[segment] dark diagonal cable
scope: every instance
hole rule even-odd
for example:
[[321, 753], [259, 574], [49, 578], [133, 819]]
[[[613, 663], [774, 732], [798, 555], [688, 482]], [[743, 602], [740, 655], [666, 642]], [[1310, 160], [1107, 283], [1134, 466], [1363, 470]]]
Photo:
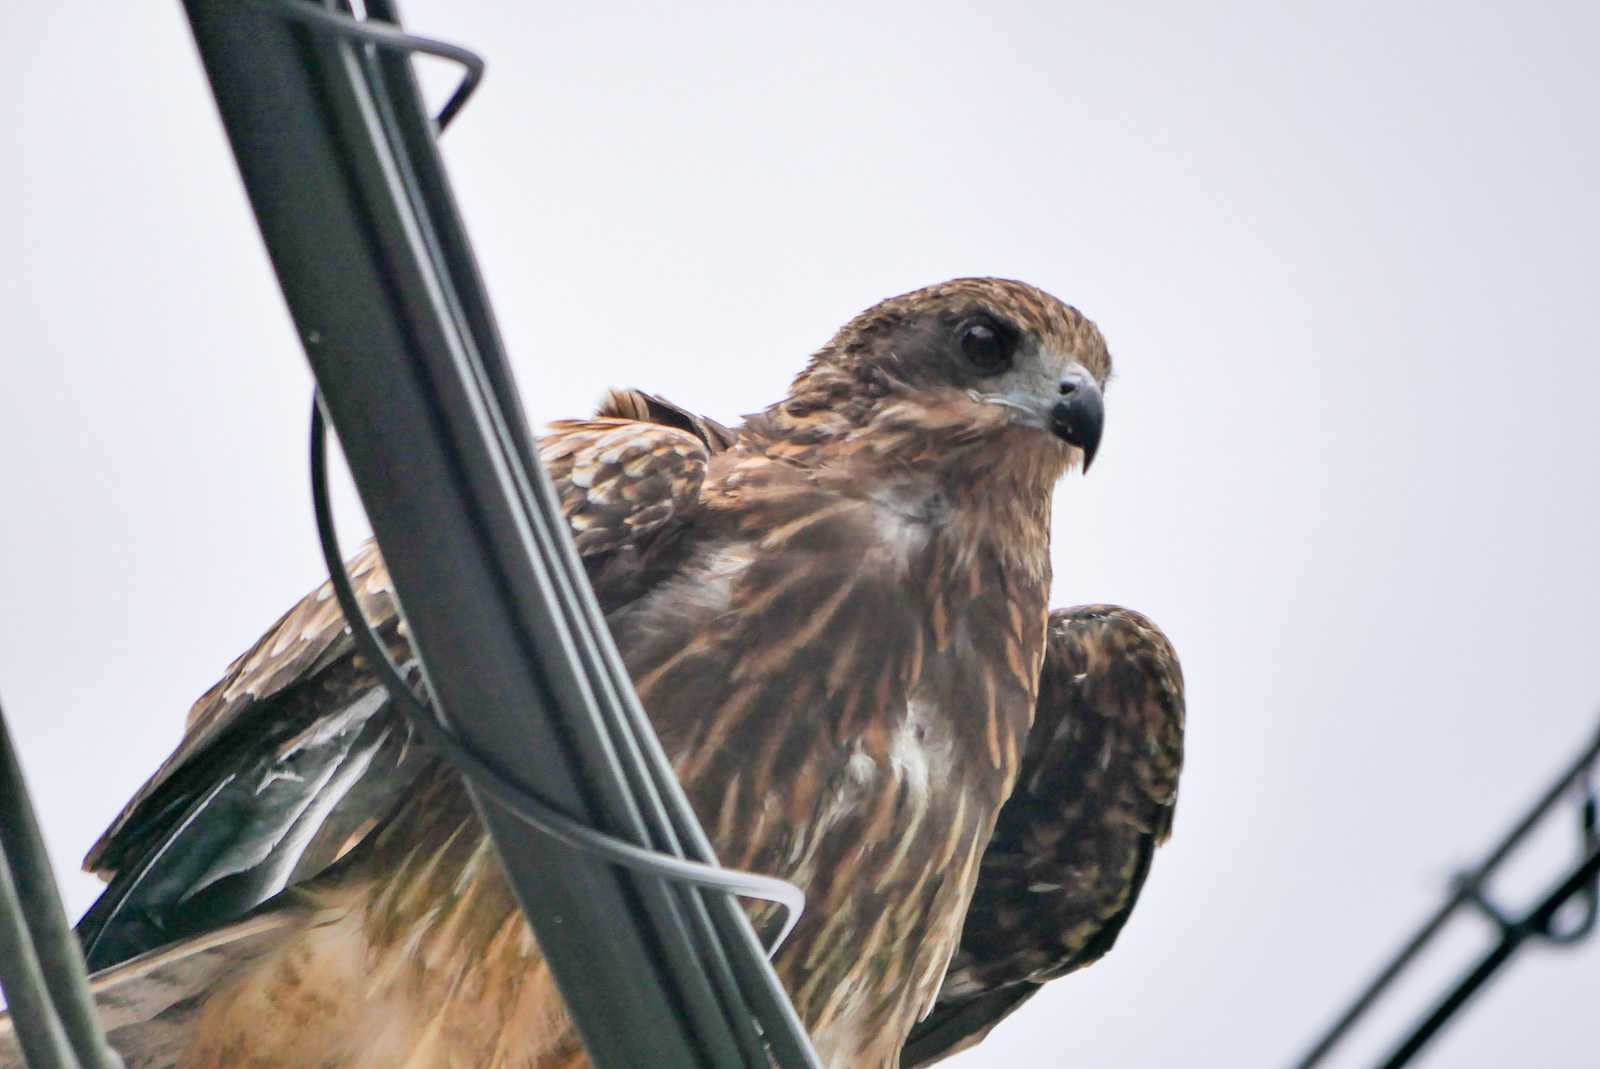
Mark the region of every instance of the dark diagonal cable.
[[[65, 917], [42, 836], [4, 717], [0, 712], [0, 922], [0, 973], [4, 973], [18, 1036], [28, 1041], [26, 1056], [41, 1067], [58, 1064], [86, 1069], [120, 1069], [121, 1061], [107, 1045], [97, 1019], [81, 949]], [[65, 1062], [58, 1062], [63, 1041], [68, 1046]]]

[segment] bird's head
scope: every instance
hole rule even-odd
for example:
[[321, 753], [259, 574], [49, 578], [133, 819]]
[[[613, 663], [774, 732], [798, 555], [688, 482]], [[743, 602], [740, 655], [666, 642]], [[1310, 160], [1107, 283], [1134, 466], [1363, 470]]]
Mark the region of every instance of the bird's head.
[[908, 451], [948, 462], [962, 455], [1005, 467], [1022, 461], [1051, 482], [1079, 458], [1086, 470], [1098, 450], [1104, 419], [1102, 391], [1112, 363], [1099, 329], [1076, 309], [1026, 283], [988, 278], [957, 279], [886, 300], [855, 317], [822, 349], [796, 380], [788, 400], [776, 407], [790, 435], [806, 440], [864, 446], [904, 463]]

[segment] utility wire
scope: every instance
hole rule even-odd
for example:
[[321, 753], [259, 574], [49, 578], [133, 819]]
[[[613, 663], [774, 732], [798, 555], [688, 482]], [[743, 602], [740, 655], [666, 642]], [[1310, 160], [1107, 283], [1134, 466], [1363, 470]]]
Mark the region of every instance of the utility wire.
[[[1481, 862], [1455, 880], [1451, 895], [1377, 973], [1311, 1048], [1293, 1065], [1293, 1069], [1310, 1069], [1321, 1064], [1463, 907], [1477, 907], [1500, 929], [1501, 940], [1442, 1000], [1382, 1064], [1383, 1069], [1398, 1069], [1412, 1058], [1527, 939], [1534, 938], [1553, 945], [1572, 945], [1593, 932], [1600, 909], [1600, 889], [1594, 852], [1600, 845], [1596, 797], [1589, 777], [1600, 758], [1600, 735], [1598, 731]], [[1575, 784], [1580, 790], [1580, 824], [1583, 857], [1545, 900], [1521, 919], [1509, 919], [1487, 901], [1485, 888], [1489, 878]], [[1567, 902], [1582, 900], [1586, 910], [1579, 923], [1562, 931], [1554, 928], [1554, 918]]]
[[4, 716], [0, 710], [0, 934], [0, 978], [29, 1064], [45, 1069], [121, 1069], [120, 1059], [111, 1051], [98, 1024], [80, 946], [67, 923], [44, 843]]
[[250, 0], [255, 6], [316, 29], [403, 55], [424, 54], [456, 62], [464, 68], [463, 78], [434, 120], [436, 132], [442, 132], [459, 113], [480, 85], [486, 70], [486, 62], [479, 54], [461, 45], [407, 32], [384, 22], [358, 19], [309, 3], [292, 0]]
[[[597, 1065], [817, 1066], [816, 1057], [759, 943], [715, 858], [631, 688], [531, 445], [532, 440], [434, 139], [481, 73], [481, 61], [464, 50], [401, 32], [393, 0], [365, 0], [366, 21], [350, 18], [345, 2], [184, 0], [265, 240], [406, 608], [437, 726], [465, 745], [466, 781]], [[425, 115], [408, 55], [416, 50], [467, 63], [470, 73], [437, 120]], [[602, 830], [640, 851], [641, 868], [615, 864], [570, 841]], [[528, 818], [568, 818], [567, 837], [519, 835]], [[657, 854], [706, 867], [681, 871], [709, 882], [663, 876]], [[301, 24], [292, 33], [271, 23], [279, 13]], [[403, 485], [389, 476], [398, 464], [412, 475]], [[780, 885], [781, 900], [798, 906], [798, 894]], [[292, 125], [273, 120], [279, 110], [298, 116]], [[530, 788], [519, 800], [503, 787]]]
[[[709, 874], [718, 868], [712, 846], [700, 827], [620, 663], [595, 609], [581, 563], [573, 554], [559, 510], [551, 508], [550, 517], [530, 516], [539, 551], [549, 564], [556, 600], [576, 641], [573, 646], [598, 700], [594, 710], [617, 752], [620, 787], [631, 794], [657, 857], [685, 856]], [[667, 939], [662, 948], [690, 972], [702, 971], [713, 987], [724, 1018], [747, 1066], [816, 1066], [816, 1058], [806, 1042], [804, 1029], [772, 971], [758, 962], [763, 951], [739, 903], [729, 894], [714, 894], [703, 902], [696, 879], [670, 879], [685, 939]], [[393, 103], [417, 94], [415, 80], [402, 48], [385, 57], [367, 56], [370, 78], [389, 92], [374, 94], [385, 126], [401, 132], [395, 157], [416, 200], [417, 219], [440, 259], [466, 280], [459, 292], [448, 286], [442, 291], [469, 338], [492, 339], [496, 333], [460, 226], [449, 226], [456, 209], [439, 172], [427, 165], [435, 160], [434, 139], [475, 84], [472, 67], [431, 132], [419, 131], [409, 111]], [[497, 345], [486, 344], [478, 351], [485, 389], [494, 397], [504, 418], [499, 430], [527, 473], [537, 470], [517, 391]], [[779, 927], [765, 952], [769, 957], [798, 921], [803, 896], [794, 885], [784, 884]], [[401, 21], [395, 0], [365, 0], [366, 17], [397, 25]], [[746, 897], [773, 897], [741, 877]], [[323, 19], [330, 30], [365, 24]], [[540, 500], [538, 484], [525, 486], [529, 499]]]
[[1457, 984], [1382, 1064], [1381, 1069], [1399, 1069], [1407, 1064], [1494, 975], [1529, 938], [1537, 938], [1557, 944], [1570, 944], [1576, 940], [1553, 935], [1554, 919], [1563, 907], [1582, 895], [1591, 899], [1590, 911], [1580, 935], [1593, 927], [1593, 898], [1596, 880], [1600, 877], [1600, 849], [1595, 849], [1574, 869], [1532, 910], [1521, 920], [1503, 923], [1501, 939]]

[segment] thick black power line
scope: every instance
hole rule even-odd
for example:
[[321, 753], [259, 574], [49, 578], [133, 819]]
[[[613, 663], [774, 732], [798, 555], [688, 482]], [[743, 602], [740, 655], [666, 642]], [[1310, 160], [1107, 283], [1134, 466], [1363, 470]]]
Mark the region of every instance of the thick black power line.
[[[815, 1056], [737, 901], [726, 891], [618, 867], [560, 839], [528, 834], [513, 802], [532, 798], [571, 821], [651, 853], [709, 866], [716, 860], [635, 698], [565, 529], [556, 496], [542, 472], [477, 271], [406, 56], [420, 39], [402, 35], [388, 0], [367, 0], [365, 24], [325, 5], [187, 0], [191, 23], [265, 242], [385, 557], [444, 730], [465, 754], [495, 754], [496, 786], [515, 785], [516, 797], [467, 776], [468, 785], [596, 1066], [816, 1066]], [[461, 49], [428, 41], [435, 55]]]

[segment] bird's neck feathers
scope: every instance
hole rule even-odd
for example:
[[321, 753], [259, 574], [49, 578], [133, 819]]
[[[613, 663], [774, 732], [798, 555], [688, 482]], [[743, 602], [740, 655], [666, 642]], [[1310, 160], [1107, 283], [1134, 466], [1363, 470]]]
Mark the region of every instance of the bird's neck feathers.
[[818, 360], [797, 380], [788, 399], [751, 418], [741, 430], [736, 452], [800, 470], [809, 484], [828, 492], [893, 501], [913, 520], [927, 523], [963, 547], [962, 556], [988, 551], [1032, 574], [1047, 574], [1052, 492], [1069, 465], [1071, 453], [1049, 434], [1013, 422], [1006, 408], [978, 403], [958, 388], [907, 387], [877, 365], [860, 370]]

